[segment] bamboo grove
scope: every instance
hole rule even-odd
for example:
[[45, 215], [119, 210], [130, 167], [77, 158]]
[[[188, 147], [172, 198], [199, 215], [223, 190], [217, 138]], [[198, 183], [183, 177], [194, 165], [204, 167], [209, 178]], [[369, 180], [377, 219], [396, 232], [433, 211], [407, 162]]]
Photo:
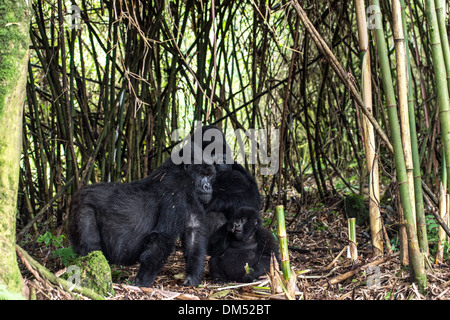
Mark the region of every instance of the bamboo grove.
[[423, 290], [426, 286], [426, 259], [443, 260], [445, 232], [440, 233], [438, 242], [428, 242], [426, 217], [437, 219], [445, 228], [448, 221], [446, 191], [450, 185], [450, 113], [449, 97], [450, 58], [447, 33], [448, 13], [445, 2], [437, 0], [408, 1], [392, 0], [352, 1], [279, 1], [105, 0], [75, 0], [68, 4], [60, 0], [33, 0], [31, 4], [32, 21], [30, 26], [31, 54], [28, 70], [27, 97], [24, 115], [24, 133], [19, 192], [19, 238], [28, 233], [32, 236], [45, 232], [32, 223], [39, 219], [53, 232], [64, 232], [71, 195], [84, 184], [103, 181], [132, 181], [144, 177], [169, 156], [172, 144], [171, 134], [180, 127], [191, 131], [194, 121], [217, 124], [226, 134], [240, 128], [278, 128], [280, 132], [280, 169], [276, 175], [258, 176], [257, 165], [246, 165], [255, 175], [265, 196], [264, 210], [275, 210], [275, 205], [286, 203], [288, 191], [294, 188], [299, 195], [297, 206], [303, 204], [314, 189], [318, 202], [357, 193], [368, 199], [374, 254], [381, 255], [391, 250], [383, 234], [383, 206], [396, 207], [394, 218], [404, 236], [403, 262], [411, 265], [417, 282]]

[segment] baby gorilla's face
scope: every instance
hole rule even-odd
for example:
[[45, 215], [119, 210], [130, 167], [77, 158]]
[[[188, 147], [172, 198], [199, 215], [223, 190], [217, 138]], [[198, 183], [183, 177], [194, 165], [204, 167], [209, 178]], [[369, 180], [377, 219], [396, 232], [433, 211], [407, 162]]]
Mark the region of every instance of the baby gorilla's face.
[[228, 227], [228, 231], [232, 233], [237, 240], [242, 241], [246, 241], [251, 238], [254, 232], [260, 223], [259, 216], [257, 211], [251, 208], [239, 208], [235, 213], [229, 223]]
[[237, 234], [242, 233], [244, 230], [244, 226], [247, 221], [247, 220], [244, 216], [233, 221], [232, 226], [231, 232]]

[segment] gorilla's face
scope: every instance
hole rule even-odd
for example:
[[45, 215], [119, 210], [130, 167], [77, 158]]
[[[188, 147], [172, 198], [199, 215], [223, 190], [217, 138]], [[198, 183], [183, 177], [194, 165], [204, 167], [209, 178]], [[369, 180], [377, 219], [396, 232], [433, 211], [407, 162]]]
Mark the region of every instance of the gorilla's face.
[[195, 192], [199, 199], [204, 205], [210, 202], [212, 198], [213, 190], [212, 184], [213, 184], [215, 178], [216, 172], [214, 165], [206, 164], [192, 164], [186, 166], [186, 170], [192, 178], [194, 184]]
[[261, 222], [259, 218], [259, 213], [255, 209], [251, 208], [242, 207], [236, 211], [233, 216], [229, 222], [228, 228], [229, 232], [233, 233], [236, 239], [240, 241], [246, 241], [252, 237], [255, 231], [259, 226]]

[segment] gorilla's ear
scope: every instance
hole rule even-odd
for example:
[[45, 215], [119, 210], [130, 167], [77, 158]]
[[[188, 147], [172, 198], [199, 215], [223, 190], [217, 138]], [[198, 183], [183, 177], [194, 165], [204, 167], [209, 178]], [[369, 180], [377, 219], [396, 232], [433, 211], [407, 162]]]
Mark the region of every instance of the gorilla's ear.
[[256, 227], [259, 223], [258, 219], [255, 219], [254, 222], [254, 223]]

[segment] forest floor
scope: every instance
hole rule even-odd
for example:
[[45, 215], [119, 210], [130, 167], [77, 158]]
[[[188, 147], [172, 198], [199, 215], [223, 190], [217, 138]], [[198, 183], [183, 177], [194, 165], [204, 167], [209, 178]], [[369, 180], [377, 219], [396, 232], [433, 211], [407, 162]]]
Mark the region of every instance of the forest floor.
[[[368, 227], [357, 227], [357, 236], [359, 260], [357, 264], [351, 262], [347, 255], [347, 223], [342, 213], [332, 208], [301, 208], [306, 213], [298, 217], [288, 228], [291, 266], [297, 275], [297, 286], [296, 299], [313, 300], [392, 300], [429, 299], [433, 300], [450, 299], [450, 266], [446, 263], [439, 265], [428, 265], [428, 291], [426, 295], [421, 294], [415, 284], [410, 282], [408, 267], [402, 266], [398, 250], [389, 255], [373, 258]], [[126, 267], [113, 265], [112, 270], [115, 293], [109, 300], [149, 300], [172, 299], [195, 300], [248, 300], [286, 299], [286, 294], [271, 294], [271, 285], [267, 277], [254, 284], [218, 284], [211, 282], [206, 263], [204, 279], [201, 285], [196, 288], [183, 286], [184, 270], [185, 264], [179, 243], [176, 250], [171, 256], [164, 269], [150, 288], [140, 288], [131, 284], [138, 270], [138, 265]], [[73, 294], [64, 291], [42, 280], [38, 280], [21, 265], [26, 283], [36, 294], [37, 299], [66, 300], [75, 298]], [[36, 246], [34, 251], [27, 250], [40, 264], [50, 256], [48, 250]], [[58, 265], [49, 258], [45, 266], [55, 273], [59, 270]]]

